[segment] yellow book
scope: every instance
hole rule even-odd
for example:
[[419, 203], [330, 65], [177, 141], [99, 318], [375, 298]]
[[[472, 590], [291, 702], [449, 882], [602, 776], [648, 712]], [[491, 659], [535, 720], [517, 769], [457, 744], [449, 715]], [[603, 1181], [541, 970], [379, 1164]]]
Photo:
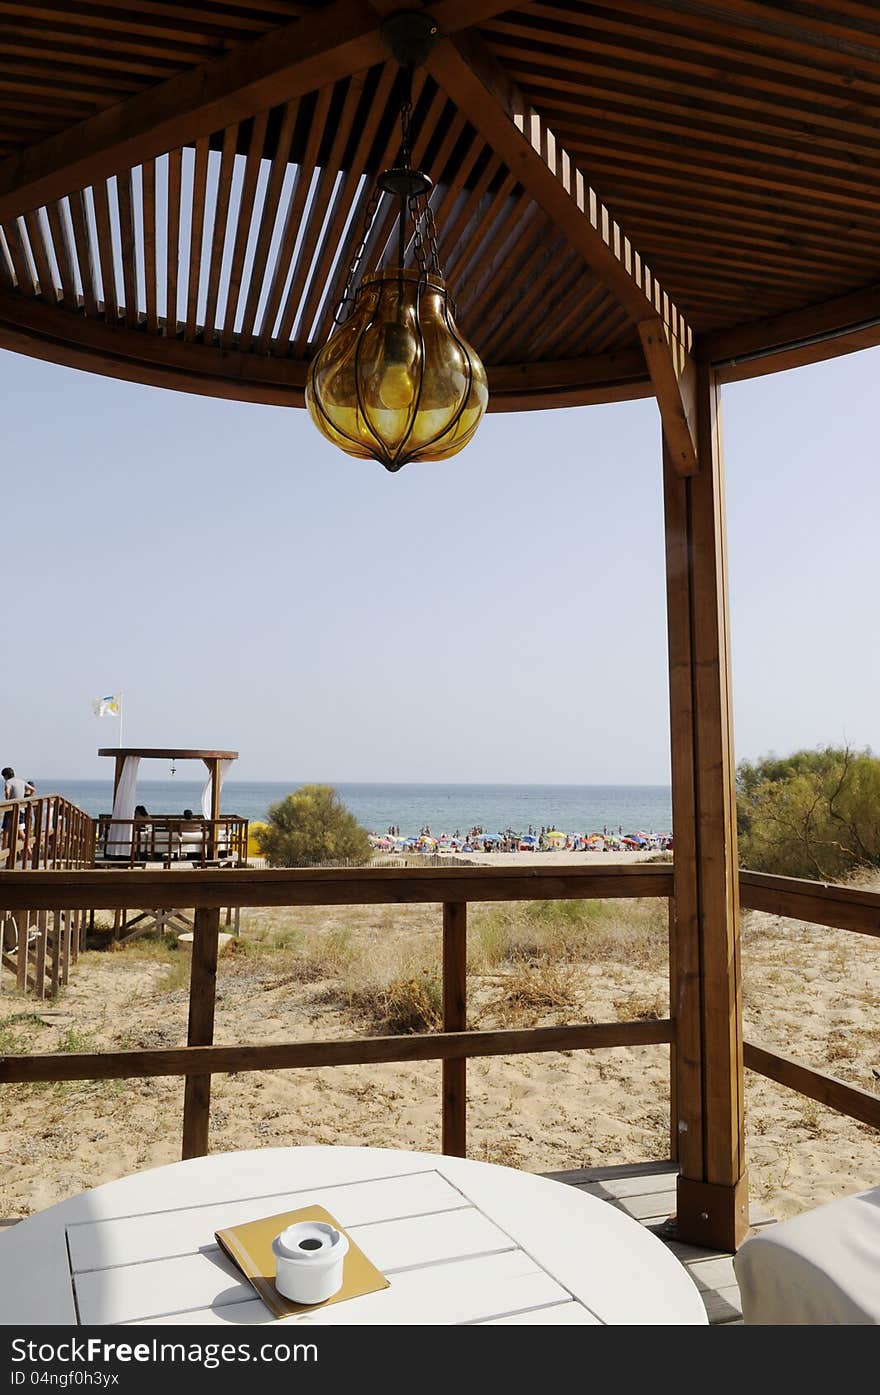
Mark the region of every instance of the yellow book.
[[[389, 1280], [375, 1267], [351, 1237], [323, 1207], [313, 1206], [270, 1216], [214, 1232], [217, 1242], [250, 1282], [259, 1296], [277, 1319], [335, 1303], [390, 1286]], [[302, 1221], [321, 1221], [329, 1224], [346, 1236], [350, 1246], [344, 1260], [342, 1287], [337, 1293], [320, 1303], [312, 1305], [294, 1303], [281, 1294], [275, 1286], [275, 1258], [272, 1248], [272, 1240], [289, 1226]]]

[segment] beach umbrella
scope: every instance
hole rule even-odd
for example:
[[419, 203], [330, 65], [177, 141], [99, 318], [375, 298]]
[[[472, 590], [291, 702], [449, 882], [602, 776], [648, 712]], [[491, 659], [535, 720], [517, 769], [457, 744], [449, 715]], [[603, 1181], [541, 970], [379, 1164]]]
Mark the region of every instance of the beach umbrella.
[[565, 842], [567, 835], [561, 831], [555, 830], [550, 830], [545, 835], [545, 840], [555, 842]]
[[522, 835], [519, 840], [521, 844], [534, 845], [538, 840], [532, 835]]

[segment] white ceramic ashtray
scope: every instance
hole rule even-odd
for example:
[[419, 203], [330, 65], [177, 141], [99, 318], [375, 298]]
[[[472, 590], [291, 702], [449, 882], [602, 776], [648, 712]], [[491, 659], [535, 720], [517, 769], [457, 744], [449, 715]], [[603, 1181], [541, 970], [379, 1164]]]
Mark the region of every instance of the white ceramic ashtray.
[[337, 1293], [342, 1286], [344, 1259], [350, 1245], [347, 1237], [331, 1225], [320, 1221], [306, 1221], [291, 1225], [273, 1239], [272, 1246], [276, 1261], [276, 1287], [282, 1295], [297, 1303], [312, 1304], [322, 1302]]

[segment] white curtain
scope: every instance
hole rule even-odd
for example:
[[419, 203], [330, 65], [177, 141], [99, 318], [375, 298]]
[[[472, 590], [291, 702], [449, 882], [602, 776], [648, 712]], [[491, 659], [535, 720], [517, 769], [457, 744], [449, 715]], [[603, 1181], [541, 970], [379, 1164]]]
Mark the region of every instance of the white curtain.
[[[210, 773], [207, 782], [203, 790], [201, 803], [202, 813], [206, 819], [210, 818], [212, 813], [211, 804], [212, 781]], [[227, 773], [233, 763], [232, 759], [224, 759], [219, 762], [219, 790], [222, 794], [222, 787]]]
[[[134, 815], [136, 796], [137, 777], [140, 760], [140, 756], [127, 756], [124, 760], [121, 776], [117, 787], [111, 816], [113, 820], [131, 820]], [[131, 849], [131, 825], [118, 825], [114, 823], [111, 827], [107, 841], [107, 854], [114, 856], [129, 856]]]

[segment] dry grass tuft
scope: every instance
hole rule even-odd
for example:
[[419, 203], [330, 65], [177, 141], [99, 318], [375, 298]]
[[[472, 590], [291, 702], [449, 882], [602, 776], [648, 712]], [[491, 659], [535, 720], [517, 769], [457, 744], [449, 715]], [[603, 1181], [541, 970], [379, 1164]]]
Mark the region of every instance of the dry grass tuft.
[[667, 1016], [667, 1005], [661, 993], [642, 993], [634, 992], [621, 999], [615, 999], [614, 1005], [619, 1015], [619, 1021], [659, 1020]]
[[571, 964], [558, 962], [542, 957], [537, 959], [518, 959], [501, 980], [501, 995], [493, 1007], [503, 1020], [520, 1019], [528, 1014], [533, 1019], [542, 1014], [571, 1007], [576, 1003], [575, 970]]
[[439, 1031], [443, 1022], [443, 994], [441, 978], [437, 972], [426, 968], [419, 973], [385, 982], [365, 983], [349, 991], [347, 1005], [350, 1011], [370, 1025], [381, 1034], [395, 1035]]

